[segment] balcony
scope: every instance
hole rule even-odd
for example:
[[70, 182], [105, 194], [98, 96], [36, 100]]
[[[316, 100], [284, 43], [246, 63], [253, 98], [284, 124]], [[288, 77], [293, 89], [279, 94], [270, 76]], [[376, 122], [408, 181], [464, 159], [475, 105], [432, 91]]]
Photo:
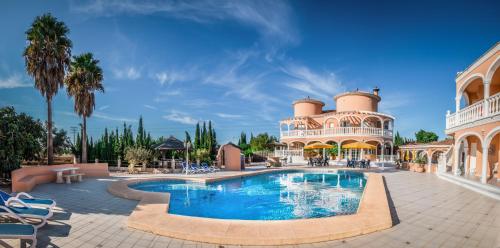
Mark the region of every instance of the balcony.
[[452, 131], [456, 128], [482, 120], [489, 117], [495, 117], [500, 116], [500, 92], [484, 100], [475, 103], [460, 110], [456, 113], [451, 114], [447, 114], [446, 119], [446, 132], [448, 133]]
[[335, 127], [333, 128], [320, 129], [304, 130], [299, 130], [281, 131], [280, 136], [282, 138], [323, 138], [343, 136], [372, 136], [379, 137], [392, 138], [393, 134], [392, 130], [388, 130], [379, 128], [367, 127]]

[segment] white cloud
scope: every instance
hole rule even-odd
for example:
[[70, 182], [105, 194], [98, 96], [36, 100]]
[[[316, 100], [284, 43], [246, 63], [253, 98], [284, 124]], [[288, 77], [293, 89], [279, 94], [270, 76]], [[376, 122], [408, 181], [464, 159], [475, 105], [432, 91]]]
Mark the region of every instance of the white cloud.
[[235, 114], [220, 113], [216, 113], [216, 115], [222, 118], [231, 119], [240, 118], [244, 116]]
[[141, 77], [141, 75], [140, 70], [139, 70], [134, 67], [125, 67], [127, 68], [119, 69], [114, 69], [113, 72], [115, 78], [120, 79], [124, 79], [135, 80]]
[[100, 107], [97, 109], [101, 111], [107, 109], [111, 106], [107, 105], [105, 105]]
[[182, 95], [182, 91], [177, 89], [175, 90], [166, 91], [159, 93], [159, 95], [152, 100], [158, 103], [159, 102], [165, 102], [169, 100], [173, 96], [177, 96]]
[[111, 116], [107, 114], [100, 112], [97, 111], [93, 113], [92, 116], [93, 117], [106, 120], [122, 122], [138, 122], [136, 121], [138, 120], [129, 118], [121, 117]]
[[166, 72], [163, 72], [155, 74], [156, 79], [160, 82], [161, 85], [164, 85], [167, 81], [168, 83], [168, 76]]
[[153, 106], [146, 104], [142, 105], [146, 108], [153, 110], [157, 110], [157, 108]]
[[171, 111], [170, 114], [166, 115], [163, 116], [164, 119], [184, 124], [188, 124], [193, 125], [199, 122], [199, 120], [197, 120], [189, 115], [188, 114], [177, 111]]
[[292, 83], [287, 83], [286, 85], [289, 87], [297, 90], [311, 95], [319, 98], [324, 99], [328, 98], [328, 95], [314, 89], [313, 88], [309, 83], [303, 82], [296, 82]]
[[325, 100], [339, 93], [344, 91], [344, 86], [333, 72], [328, 72], [320, 73], [312, 71], [311, 69], [306, 66], [290, 63], [285, 66], [281, 68], [282, 72], [283, 72], [293, 79], [291, 82], [286, 84], [289, 87], [300, 91], [320, 98]]
[[99, 15], [110, 16], [120, 14], [131, 14], [148, 15], [152, 14], [163, 15], [174, 18], [185, 19], [201, 23], [209, 23], [219, 21], [234, 21], [253, 28], [260, 34], [263, 39], [275, 43], [279, 42], [292, 43], [298, 41], [298, 36], [296, 31], [291, 23], [292, 9], [285, 1], [234, 1], [230, 0], [214, 1], [209, 0], [187, 1], [170, 1], [148, 0], [141, 1], [119, 0], [95, 0], [84, 3], [76, 2], [72, 3], [71, 9], [75, 11], [92, 15]]
[[21, 76], [17, 74], [15, 74], [5, 79], [0, 79], [0, 89], [8, 89], [26, 87], [33, 87], [34, 85], [35, 84], [25, 82]]
[[186, 81], [190, 78], [187, 76], [182, 72], [173, 72], [161, 71], [163, 72], [156, 73], [154, 76], [154, 77], [161, 85], [165, 85], [166, 84], [170, 85], [176, 82]]
[[384, 93], [384, 94], [381, 101], [379, 105], [379, 108], [380, 112], [381, 112], [394, 115], [396, 111], [406, 108], [412, 103], [412, 99], [416, 99], [414, 98], [416, 97], [411, 94], [407, 93], [396, 92], [398, 93], [393, 93], [387, 92], [389, 93]]

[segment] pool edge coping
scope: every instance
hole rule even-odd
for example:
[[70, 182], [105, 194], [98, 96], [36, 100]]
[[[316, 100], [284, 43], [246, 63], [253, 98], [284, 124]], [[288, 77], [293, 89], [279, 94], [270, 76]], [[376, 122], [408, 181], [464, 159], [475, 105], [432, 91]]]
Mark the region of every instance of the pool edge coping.
[[133, 228], [164, 236], [192, 241], [231, 245], [293, 245], [334, 240], [366, 234], [386, 229], [392, 227], [392, 220], [384, 182], [382, 174], [364, 172], [368, 179], [356, 214], [320, 218], [283, 220], [240, 220], [218, 219], [168, 214], [170, 193], [147, 192], [131, 189], [128, 185], [139, 182], [169, 180], [190, 180], [202, 182], [208, 182], [255, 175], [282, 170], [292, 170], [288, 168], [282, 169], [276, 169], [241, 173], [233, 175], [226, 175], [214, 178], [181, 178], [173, 176], [167, 176], [152, 178], [129, 179], [112, 182], [108, 187], [108, 192], [118, 197], [140, 201], [127, 220], [127, 225]]

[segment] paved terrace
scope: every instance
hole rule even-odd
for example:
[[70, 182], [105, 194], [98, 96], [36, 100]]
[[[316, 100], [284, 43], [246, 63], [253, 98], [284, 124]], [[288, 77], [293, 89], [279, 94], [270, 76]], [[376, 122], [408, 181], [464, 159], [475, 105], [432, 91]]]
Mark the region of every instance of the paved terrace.
[[[455, 247], [500, 247], [500, 202], [440, 179], [433, 175], [401, 171], [384, 173], [391, 198], [395, 209], [394, 220], [396, 224], [393, 228], [375, 233], [342, 240], [301, 245], [293, 247]], [[106, 190], [107, 184], [112, 180], [116, 180], [117, 176], [105, 179], [87, 179], [83, 182], [69, 186], [65, 185], [49, 184], [37, 186], [32, 193], [37, 196], [56, 199], [60, 209], [46, 226], [40, 229], [38, 235], [39, 247], [118, 247], [122, 248], [135, 247], [223, 247], [215, 244], [205, 244], [159, 236], [126, 227], [126, 219], [138, 202], [111, 196]], [[19, 247], [19, 240], [3, 240], [0, 244], [6, 247]]]

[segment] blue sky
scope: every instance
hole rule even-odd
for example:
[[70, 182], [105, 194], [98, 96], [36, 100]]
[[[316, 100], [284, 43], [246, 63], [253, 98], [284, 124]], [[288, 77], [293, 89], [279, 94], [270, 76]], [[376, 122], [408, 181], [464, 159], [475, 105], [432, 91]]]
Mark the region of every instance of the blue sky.
[[[444, 137], [445, 111], [454, 109], [455, 75], [500, 39], [500, 1], [414, 1], [188, 1], [94, 1], [2, 1], [0, 12], [0, 106], [12, 105], [20, 112], [26, 112], [42, 120], [46, 120], [46, 105], [40, 94], [33, 87], [33, 81], [25, 72], [22, 52], [25, 46], [25, 32], [36, 16], [48, 12], [65, 22], [70, 29], [74, 55], [91, 51], [102, 63], [106, 93], [97, 96], [96, 110], [88, 123], [88, 132], [94, 136], [100, 135], [104, 128], [122, 127], [124, 121], [135, 126], [139, 116], [143, 116], [146, 129], [155, 136], [175, 134], [182, 139], [184, 130], [193, 131], [195, 122], [212, 119], [216, 128], [219, 142], [236, 141], [241, 130], [255, 133], [266, 132], [278, 135], [279, 130], [278, 121], [293, 114], [291, 103], [295, 99], [311, 96], [325, 101], [327, 108], [333, 108], [333, 95], [348, 90], [360, 89], [369, 90], [375, 86], [381, 87], [382, 100], [379, 111], [396, 116], [395, 128], [403, 135], [410, 137], [420, 128], [433, 131]], [[54, 121], [57, 127], [68, 129], [81, 121], [73, 112], [73, 101], [61, 90], [54, 102]]]

